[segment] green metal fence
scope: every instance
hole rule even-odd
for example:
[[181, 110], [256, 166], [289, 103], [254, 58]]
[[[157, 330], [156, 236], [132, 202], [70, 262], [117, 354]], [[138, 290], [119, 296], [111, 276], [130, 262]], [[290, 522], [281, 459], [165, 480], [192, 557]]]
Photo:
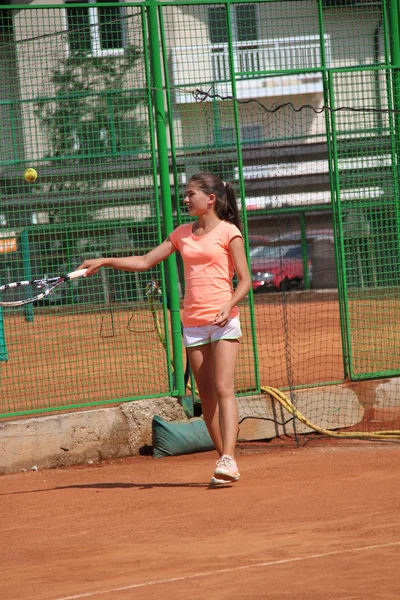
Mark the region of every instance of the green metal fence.
[[[328, 417], [337, 410], [337, 383], [397, 376], [399, 253], [398, 162], [400, 113], [398, 3], [349, 0], [197, 1], [66, 3], [54, 5], [6, 6], [0, 9], [0, 194], [0, 282], [70, 271], [88, 257], [147, 252], [187, 217], [182, 201], [186, 182], [195, 171], [210, 170], [236, 185], [254, 288], [241, 307], [244, 335], [236, 385], [238, 395], [259, 394], [264, 384], [295, 392], [322, 386], [326, 402], [309, 398], [304, 407], [310, 420]], [[184, 289], [180, 259], [174, 255], [151, 272], [138, 274], [104, 271], [89, 280], [75, 282], [40, 305], [0, 311], [1, 417], [167, 395], [186, 396], [185, 361], [181, 338], [180, 305]], [[383, 389], [381, 405], [396, 420], [395, 380], [389, 393]], [[34, 184], [23, 181], [25, 167], [35, 167], [39, 176]], [[359, 417], [350, 406], [342, 424], [354, 425]], [[372, 402], [364, 399], [361, 403], [366, 411]]]

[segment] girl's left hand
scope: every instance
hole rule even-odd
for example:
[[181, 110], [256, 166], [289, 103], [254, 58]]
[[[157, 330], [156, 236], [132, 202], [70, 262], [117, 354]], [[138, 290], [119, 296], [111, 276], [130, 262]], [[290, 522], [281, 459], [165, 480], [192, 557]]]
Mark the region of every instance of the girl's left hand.
[[225, 326], [230, 317], [230, 315], [232, 308], [231, 306], [227, 304], [222, 307], [218, 312], [212, 322], [213, 325], [216, 325], [221, 327]]

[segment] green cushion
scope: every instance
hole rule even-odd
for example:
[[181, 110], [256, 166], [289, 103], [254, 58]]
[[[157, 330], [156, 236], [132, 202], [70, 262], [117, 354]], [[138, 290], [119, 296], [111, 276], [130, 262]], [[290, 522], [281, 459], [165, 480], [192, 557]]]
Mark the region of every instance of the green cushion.
[[214, 449], [214, 445], [211, 439], [204, 421], [202, 418], [195, 418], [188, 420], [170, 421], [166, 421], [159, 416], [155, 415], [152, 422], [153, 448], [153, 457], [158, 458], [168, 456], [172, 456], [207, 451]]

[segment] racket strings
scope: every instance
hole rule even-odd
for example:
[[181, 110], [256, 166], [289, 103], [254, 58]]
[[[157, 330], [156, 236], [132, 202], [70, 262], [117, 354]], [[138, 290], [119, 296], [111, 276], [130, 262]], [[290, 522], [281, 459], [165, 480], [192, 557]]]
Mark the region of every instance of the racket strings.
[[22, 282], [18, 282], [5, 285], [0, 287], [0, 302], [13, 303], [24, 303], [36, 297], [38, 301], [48, 295], [52, 287], [44, 281], [40, 281]]

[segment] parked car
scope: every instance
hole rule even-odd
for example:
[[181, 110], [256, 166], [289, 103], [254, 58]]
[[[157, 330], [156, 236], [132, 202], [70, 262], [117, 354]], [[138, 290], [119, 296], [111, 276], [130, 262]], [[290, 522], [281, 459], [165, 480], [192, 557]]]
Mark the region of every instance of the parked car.
[[[250, 247], [250, 260], [252, 279], [252, 287], [254, 292], [264, 292], [276, 290], [292, 290], [304, 288], [304, 276], [303, 251], [301, 245], [283, 245], [257, 246]], [[308, 257], [308, 274], [310, 283], [312, 278], [312, 267], [311, 262]], [[307, 249], [309, 257], [310, 245], [308, 245]]]
[[[304, 271], [303, 248], [301, 244], [301, 232], [293, 232], [270, 238], [260, 235], [249, 235], [250, 259], [253, 291], [257, 293], [278, 290], [295, 290], [304, 289]], [[310, 285], [312, 281], [311, 246], [313, 241], [328, 238], [333, 238], [333, 231], [328, 229], [313, 230], [306, 231], [308, 277]]]

